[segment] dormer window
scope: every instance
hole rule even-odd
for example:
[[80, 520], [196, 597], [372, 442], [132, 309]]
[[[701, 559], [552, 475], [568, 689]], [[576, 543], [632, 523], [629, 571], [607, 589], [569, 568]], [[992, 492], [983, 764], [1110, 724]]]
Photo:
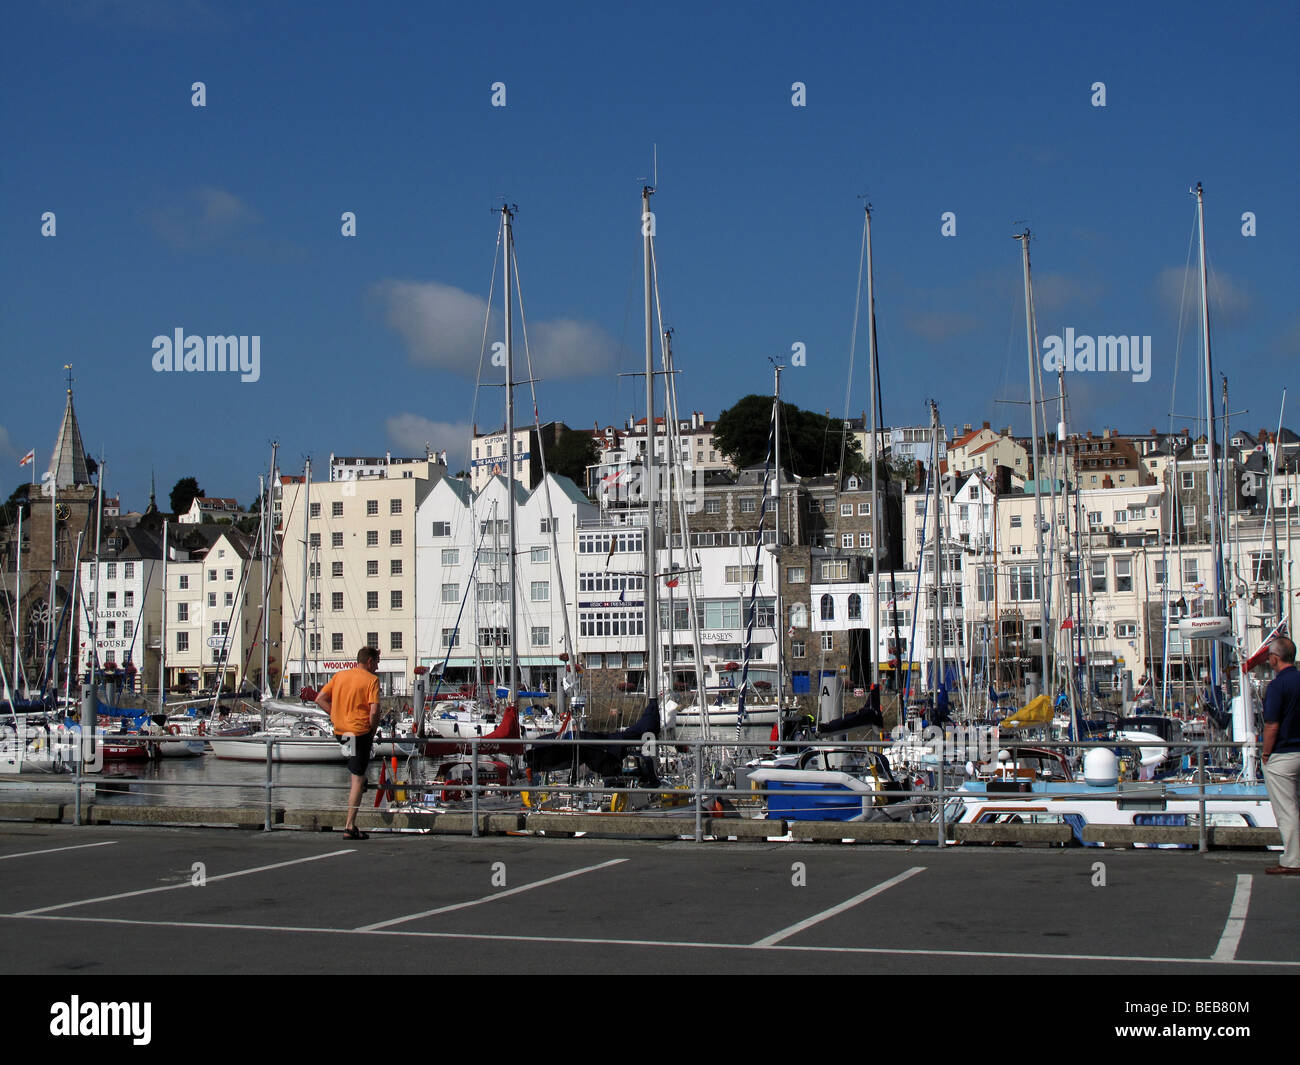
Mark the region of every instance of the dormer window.
[[857, 490], [859, 486], [858, 478], [855, 476], [851, 476], [848, 480], [847, 487], [849, 491]]

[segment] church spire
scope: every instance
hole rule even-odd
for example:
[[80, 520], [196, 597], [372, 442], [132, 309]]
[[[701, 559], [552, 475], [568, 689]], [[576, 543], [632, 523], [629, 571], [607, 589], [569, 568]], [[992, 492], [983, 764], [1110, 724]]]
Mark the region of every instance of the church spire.
[[87, 485], [91, 482], [82, 439], [74, 410], [71, 368], [70, 364], [64, 367], [68, 372], [67, 400], [63, 418], [52, 454], [48, 471], [49, 480], [60, 489]]
[[156, 503], [155, 480], [155, 474], [151, 468], [151, 488], [148, 507], [145, 512], [146, 515], [158, 514], [158, 509]]

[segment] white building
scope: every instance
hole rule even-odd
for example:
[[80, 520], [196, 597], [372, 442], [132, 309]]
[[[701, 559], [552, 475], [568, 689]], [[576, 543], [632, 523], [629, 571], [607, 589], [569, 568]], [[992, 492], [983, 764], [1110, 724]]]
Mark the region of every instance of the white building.
[[100, 669], [118, 670], [136, 690], [157, 690], [162, 592], [162, 550], [159, 536], [139, 527], [108, 528], [101, 545], [99, 562], [81, 562], [78, 593], [81, 600], [79, 674], [86, 677], [97, 651]]
[[178, 516], [176, 520], [181, 524], [215, 523], [224, 519], [232, 522], [242, 515], [236, 499], [223, 497], [194, 497], [188, 511]]

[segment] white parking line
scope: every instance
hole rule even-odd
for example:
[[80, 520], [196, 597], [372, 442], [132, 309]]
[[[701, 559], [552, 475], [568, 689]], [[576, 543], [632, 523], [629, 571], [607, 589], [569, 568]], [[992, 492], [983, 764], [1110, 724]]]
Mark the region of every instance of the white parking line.
[[[192, 887], [192, 882], [188, 879], [182, 882], [160, 886], [70, 902], [20, 912], [12, 916], [23, 917], [40, 915], [63, 909], [126, 898]], [[204, 882], [208, 884], [218, 881], [249, 875], [346, 854], [353, 853], [355, 849], [347, 849], [273, 864], [206, 877]]]
[[925, 867], [914, 867], [886, 881], [839, 904], [755, 942], [752, 947], [769, 947], [777, 944], [793, 935], [847, 910], [874, 896], [879, 894], [923, 871]]
[[360, 927], [354, 930], [358, 932], [373, 932], [406, 922], [479, 905], [581, 875], [593, 871], [623, 863], [630, 859], [615, 859], [498, 892], [473, 900], [444, 906]]
[[1236, 953], [1245, 928], [1245, 923], [1249, 905], [1253, 878], [1248, 874], [1238, 874], [1236, 881], [1236, 887], [1231, 905], [1230, 912], [1218, 945], [1212, 957], [1213, 961], [1231, 961], [1235, 959]]
[[463, 940], [539, 944], [556, 944], [753, 952], [758, 951], [979, 959], [1041, 960], [1147, 964], [1252, 966], [1298, 969], [1300, 961], [1200, 958], [1196, 957], [1049, 953], [877, 947], [777, 945], [767, 946], [746, 943], [670, 941], [612, 938], [510, 935], [504, 934], [439, 932], [397, 929], [372, 932], [357, 929], [303, 926], [131, 919], [81, 916], [0, 914], [0, 920], [21, 918], [39, 921], [57, 921], [153, 928], [168, 928], [188, 930], [243, 931], [295, 934], [299, 933], [349, 936], [376, 936], [417, 939]]
[[103, 841], [94, 843], [50, 848], [36, 851], [15, 853], [14, 854], [0, 855], [0, 861], [9, 859], [18, 858], [93, 847], [100, 847], [114, 844], [118, 841]]

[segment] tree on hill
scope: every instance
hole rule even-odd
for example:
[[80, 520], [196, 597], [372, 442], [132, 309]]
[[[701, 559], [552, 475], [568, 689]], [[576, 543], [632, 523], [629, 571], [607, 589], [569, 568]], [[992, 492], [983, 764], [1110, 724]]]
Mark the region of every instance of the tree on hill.
[[585, 486], [587, 467], [597, 462], [598, 450], [595, 440], [590, 434], [571, 429], [565, 429], [556, 442], [545, 449], [545, 459], [548, 472], [556, 475], [571, 478], [580, 488]]
[[172, 515], [179, 515], [188, 511], [194, 499], [204, 495], [204, 491], [194, 477], [184, 477], [177, 481], [170, 493], [169, 500]]
[[[781, 409], [782, 443], [782, 464], [784, 469], [801, 476], [822, 475], [839, 469], [842, 445], [845, 450], [844, 468], [850, 472], [863, 472], [867, 468], [858, 441], [852, 436], [844, 437], [844, 422], [782, 402]], [[713, 435], [722, 453], [737, 467], [761, 465], [767, 461], [772, 400], [770, 396], [750, 394], [719, 415]]]
[[29, 497], [29, 490], [33, 486], [29, 483], [23, 483], [18, 486], [3, 505], [3, 513], [5, 524], [11, 525], [17, 522], [19, 508], [23, 506], [25, 515], [31, 511], [26, 507]]

